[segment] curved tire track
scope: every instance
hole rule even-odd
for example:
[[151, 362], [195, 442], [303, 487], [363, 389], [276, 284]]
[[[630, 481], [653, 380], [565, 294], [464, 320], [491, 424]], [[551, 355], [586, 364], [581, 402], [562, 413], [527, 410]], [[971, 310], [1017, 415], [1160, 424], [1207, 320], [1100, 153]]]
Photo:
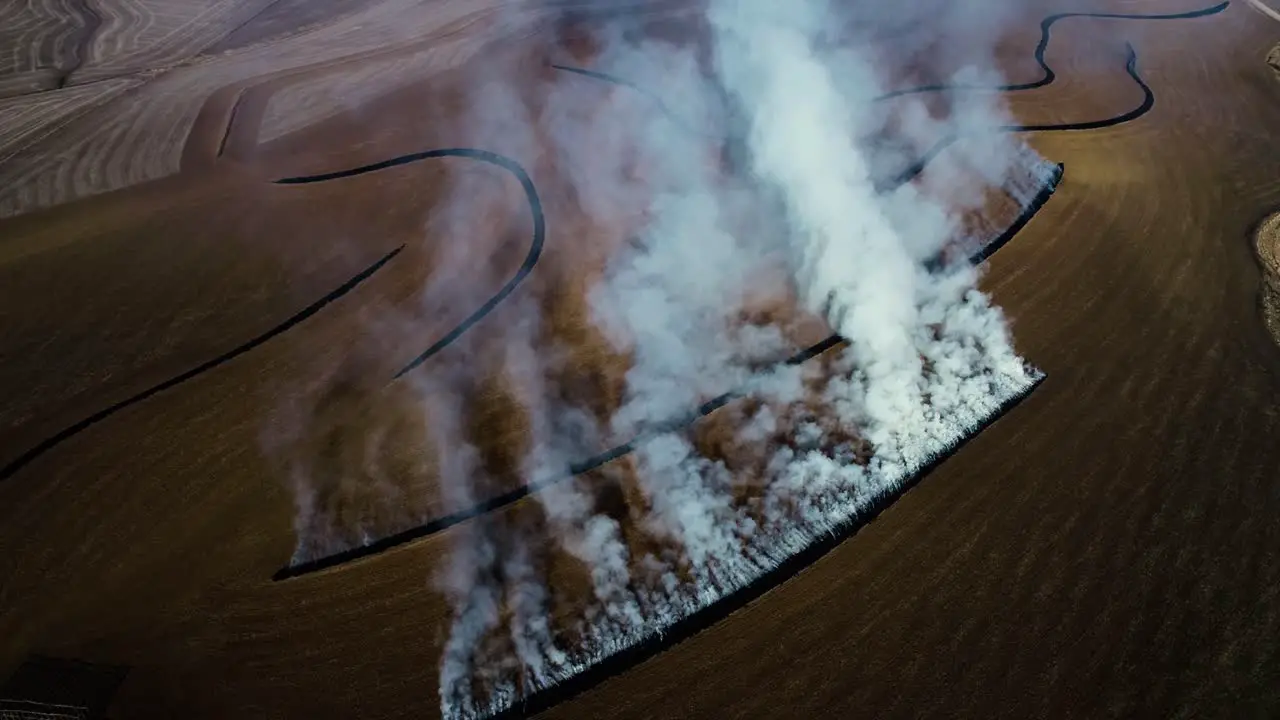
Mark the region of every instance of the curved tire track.
[[398, 379], [414, 369], [443, 349], [454, 342], [496, 308], [529, 274], [538, 261], [545, 243], [546, 223], [542, 204], [533, 181], [523, 167], [511, 158], [488, 151], [474, 148], [447, 148], [414, 153], [351, 169], [307, 176], [292, 177], [274, 181], [278, 184], [296, 185], [317, 183], [352, 177], [434, 158], [458, 157], [476, 160], [504, 169], [516, 177], [525, 193], [531, 212], [533, 224], [533, 235], [530, 248], [521, 266], [507, 283], [478, 309], [395, 373], [392, 379]]
[[[416, 153], [352, 169], [315, 175], [284, 178], [274, 182], [285, 185], [300, 185], [342, 179], [432, 158], [459, 157], [474, 159], [508, 170], [521, 182], [533, 214], [534, 232], [530, 251], [516, 275], [496, 294], [461, 323], [396, 373], [395, 378], [402, 376], [460, 337], [490, 312], [519, 285], [536, 264], [545, 240], [545, 220], [540, 200], [531, 179], [521, 166], [512, 159], [487, 151], [469, 148], [449, 148]], [[0, 481], [8, 479], [34, 460], [68, 439], [119, 412], [198, 376], [248, 352], [291, 329], [363, 283], [398, 255], [406, 246], [400, 245], [321, 298], [258, 336], [214, 358], [107, 407], [57, 432], [0, 468]]]
[[[1126, 73], [1136, 82], [1143, 94], [1143, 99], [1138, 106], [1120, 115], [1089, 121], [1054, 124], [1018, 124], [1002, 126], [972, 133], [990, 132], [1003, 133], [1063, 132], [1075, 132], [1101, 129], [1120, 125], [1138, 119], [1152, 110], [1155, 104], [1154, 92], [1137, 71], [1137, 56], [1136, 51], [1131, 44], [1126, 42]], [[941, 139], [914, 163], [906, 168], [892, 180], [892, 184], [901, 184], [917, 177], [933, 159], [952, 144], [964, 137], [958, 134], [950, 134]]]
[[990, 86], [959, 84], [934, 84], [892, 91], [875, 99], [882, 100], [914, 94], [960, 90], [978, 90], [1002, 92], [1017, 92], [1040, 88], [1052, 84], [1056, 79], [1056, 73], [1047, 63], [1044, 56], [1050, 41], [1052, 26], [1060, 20], [1075, 18], [1130, 20], [1173, 20], [1202, 18], [1220, 13], [1229, 6], [1229, 0], [1225, 0], [1219, 4], [1198, 10], [1168, 14], [1136, 14], [1072, 12], [1050, 15], [1040, 22], [1041, 36], [1034, 53], [1034, 58], [1042, 73], [1042, 77], [1032, 82]]
[[400, 245], [315, 302], [270, 329], [248, 341], [204, 363], [116, 403], [95, 413], [49, 437], [10, 462], [0, 469], [0, 481], [6, 480], [40, 456], [84, 430], [131, 406], [139, 403], [159, 393], [172, 388], [246, 353], [280, 335], [314, 315], [329, 304], [347, 294], [375, 274], [403, 250], [405, 246]]

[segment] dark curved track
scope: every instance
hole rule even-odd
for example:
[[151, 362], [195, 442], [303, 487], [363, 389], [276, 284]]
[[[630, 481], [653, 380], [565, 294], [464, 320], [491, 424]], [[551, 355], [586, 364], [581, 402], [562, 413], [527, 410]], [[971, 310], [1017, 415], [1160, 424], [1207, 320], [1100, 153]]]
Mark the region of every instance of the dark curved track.
[[1222, 12], [1229, 6], [1229, 0], [1225, 0], [1217, 5], [1199, 10], [1170, 14], [1067, 13], [1061, 13], [1048, 16], [1040, 23], [1041, 37], [1034, 52], [1034, 58], [1042, 72], [1042, 77], [1032, 82], [991, 86], [956, 84], [935, 84], [897, 90], [878, 96], [877, 101], [913, 94], [960, 90], [983, 90], [1001, 92], [1015, 92], [1035, 89], [1047, 86], [1055, 81], [1057, 75], [1044, 59], [1050, 40], [1052, 26], [1060, 20], [1071, 18], [1113, 19], [1126, 20], [1168, 20], [1191, 19], [1209, 16]]
[[[396, 373], [397, 378], [417, 367], [443, 348], [455, 341], [477, 323], [511, 293], [536, 265], [545, 241], [545, 218], [536, 188], [525, 170], [512, 159], [487, 151], [469, 148], [446, 148], [411, 154], [351, 169], [315, 175], [276, 179], [275, 184], [300, 185], [341, 179], [433, 158], [456, 157], [472, 159], [490, 164], [511, 172], [521, 184], [530, 206], [534, 227], [533, 242], [522, 266], [501, 290], [449, 332]], [[70, 438], [122, 410], [192, 379], [237, 357], [288, 331], [332, 302], [345, 295], [376, 273], [405, 248], [401, 245], [318, 300], [260, 335], [210, 360], [99, 411], [45, 439], [0, 469], [0, 481], [8, 479], [38, 457]]]
[[533, 224], [532, 243], [521, 266], [509, 281], [479, 308], [398, 371], [392, 378], [397, 379], [416, 368], [441, 350], [454, 342], [486, 316], [526, 278], [538, 261], [545, 243], [546, 225], [542, 204], [533, 182], [527, 173], [516, 161], [493, 152], [471, 148], [447, 148], [415, 153], [351, 169], [321, 174], [280, 179], [275, 183], [294, 185], [317, 183], [346, 178], [435, 158], [457, 157], [477, 160], [506, 170], [516, 177], [525, 193], [531, 212]]
[[[1042, 132], [1066, 132], [1096, 130], [1115, 126], [1135, 120], [1151, 111], [1155, 104], [1154, 92], [1137, 71], [1137, 53], [1130, 43], [1126, 43], [1126, 71], [1143, 92], [1143, 99], [1138, 106], [1120, 115], [1089, 121], [1055, 124], [1018, 124], [1002, 126], [979, 132], [1021, 133]], [[900, 184], [918, 176], [933, 159], [952, 144], [963, 138], [959, 134], [951, 134], [942, 138], [914, 163], [906, 168], [891, 181], [895, 184]]]
[[8, 479], [39, 456], [84, 430], [104, 420], [119, 411], [143, 401], [161, 392], [172, 388], [246, 353], [289, 330], [317, 313], [327, 305], [347, 294], [375, 274], [404, 249], [403, 245], [394, 249], [318, 300], [274, 327], [246, 342], [204, 363], [99, 411], [47, 438], [7, 464], [0, 471], [0, 480]]

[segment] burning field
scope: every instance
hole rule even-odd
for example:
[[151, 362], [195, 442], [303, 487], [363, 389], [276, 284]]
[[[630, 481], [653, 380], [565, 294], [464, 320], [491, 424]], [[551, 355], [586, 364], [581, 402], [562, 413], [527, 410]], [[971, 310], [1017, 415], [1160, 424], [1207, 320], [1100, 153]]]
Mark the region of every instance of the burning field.
[[390, 717], [593, 716], [1089, 716], [1184, 713], [1237, 697], [1273, 710], [1278, 563], [1257, 548], [1274, 547], [1275, 389], [1275, 180], [1256, 158], [1274, 155], [1275, 87], [1257, 5], [1153, 2], [788, 3], [746, 0], [635, 3], [382, 0], [368, 3], [229, 2], [213, 17], [171, 0], [175, 24], [214, 24], [161, 47], [128, 27], [136, 14], [20, 25], [73, 53], [54, 70], [20, 66], [1, 108], [13, 156], [0, 219], [0, 384], [9, 399], [0, 409], [0, 671], [36, 653], [111, 669], [112, 717]]
[[[399, 157], [380, 164], [281, 179], [288, 186], [337, 181], [409, 163], [468, 160], [429, 221], [443, 241], [420, 260], [430, 271], [418, 298], [370, 324], [379, 351], [331, 366], [282, 413], [267, 441], [296, 492], [298, 546], [281, 579], [352, 561], [451, 527], [451, 560], [435, 581], [453, 607], [452, 627], [439, 667], [444, 716], [489, 715], [654, 635], [753, 583], [823, 537], [846, 533], [866, 514], [1032, 389], [1042, 375], [1019, 356], [1003, 314], [978, 287], [978, 260], [1052, 193], [1062, 172], [1026, 145], [995, 93], [885, 97], [886, 73], [829, 28], [848, 24], [821, 2], [778, 11], [725, 0], [672, 21], [627, 21], [562, 28], [565, 50], [545, 64], [512, 55], [460, 76], [454, 90], [436, 90], [462, 113], [448, 121], [455, 148]], [[442, 338], [395, 372], [378, 358], [404, 356], [405, 337], [420, 337], [424, 315]], [[1000, 87], [991, 57], [975, 56], [960, 79]], [[527, 169], [511, 158], [535, 158]]]

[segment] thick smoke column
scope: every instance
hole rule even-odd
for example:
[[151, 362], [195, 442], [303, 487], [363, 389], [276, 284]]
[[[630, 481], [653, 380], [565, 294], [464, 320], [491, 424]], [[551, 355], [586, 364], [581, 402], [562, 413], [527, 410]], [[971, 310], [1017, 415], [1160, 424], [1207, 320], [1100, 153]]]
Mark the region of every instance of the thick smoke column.
[[[956, 390], [953, 376], [923, 377], [923, 362], [951, 364], [982, 361], [980, 357], [955, 358], [965, 343], [983, 346], [1007, 373], [1019, 370], [1000, 316], [973, 289], [974, 274], [962, 268], [940, 278], [927, 271], [923, 259], [939, 250], [952, 231], [945, 214], [923, 202], [911, 185], [900, 188], [919, 217], [939, 219], [931, 227], [916, 220], [905, 237], [888, 212], [902, 209], [902, 198], [886, 200], [877, 193], [868, 160], [853, 140], [865, 133], [872, 99], [881, 92], [870, 69], [848, 50], [825, 59], [817, 44], [834, 15], [823, 0], [781, 6], [762, 0], [712, 0], [709, 15], [716, 34], [717, 64], [721, 78], [750, 120], [749, 143], [754, 174], [782, 191], [791, 225], [789, 237], [797, 281], [808, 309], [824, 315], [836, 332], [849, 341], [852, 359], [862, 379], [861, 402], [866, 435], [884, 457], [897, 457], [896, 435], [912, 433], [925, 417], [922, 398]], [[962, 160], [983, 179], [1000, 183], [1008, 174], [1015, 158], [1028, 150], [988, 132], [977, 153], [969, 152]], [[952, 133], [961, 134], [976, 126], [995, 126], [1003, 115], [971, 101], [959, 103], [950, 121]], [[964, 340], [928, 337], [925, 325], [975, 334]], [[839, 60], [843, 83], [836, 83], [832, 59]]]
[[919, 316], [917, 301], [918, 267], [881, 208], [866, 159], [853, 145], [858, 123], [857, 106], [840, 95], [828, 69], [810, 46], [827, 14], [817, 1], [784, 6], [766, 2], [732, 2], [713, 0], [710, 15], [717, 32], [717, 59], [722, 78], [750, 119], [749, 143], [755, 175], [781, 189], [791, 221], [790, 240], [798, 282], [807, 309], [827, 317], [833, 329], [848, 340], [856, 361], [866, 376], [866, 409], [872, 441], [880, 444], [920, 402], [921, 363], [911, 335]]

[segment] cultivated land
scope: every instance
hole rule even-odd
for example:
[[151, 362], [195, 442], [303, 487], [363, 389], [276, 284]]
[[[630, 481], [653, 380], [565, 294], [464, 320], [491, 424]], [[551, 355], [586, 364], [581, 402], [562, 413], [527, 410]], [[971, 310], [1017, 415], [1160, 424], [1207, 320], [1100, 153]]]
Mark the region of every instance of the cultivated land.
[[[293, 507], [274, 433], [301, 407], [320, 419], [285, 448], [338, 447], [333, 463], [358, 462], [366, 423], [410, 447], [422, 421], [384, 381], [472, 310], [419, 304], [441, 246], [460, 237], [490, 249], [472, 281], [479, 296], [492, 295], [519, 266], [532, 228], [519, 182], [503, 169], [450, 157], [310, 186], [274, 185], [276, 179], [349, 168], [416, 151], [466, 144], [468, 81], [485, 72], [519, 76], [533, 136], [554, 130], [546, 87], [569, 87], [581, 113], [620, 118], [644, 100], [628, 90], [554, 72], [547, 61], [590, 67], [589, 17], [569, 31], [550, 7], [388, 0], [283, 18], [265, 2], [199, 3], [136, 1], [96, 18], [37, 7], [11, 25], [23, 46], [0, 73], [0, 393], [0, 464], [11, 468], [0, 485], [0, 675], [34, 652], [130, 666], [111, 717], [419, 717], [436, 713], [436, 668], [450, 610], [429, 585], [459, 527], [333, 570], [271, 582], [294, 552]], [[1280, 711], [1280, 530], [1273, 520], [1280, 508], [1280, 354], [1258, 312], [1280, 189], [1272, 160], [1280, 154], [1280, 90], [1264, 60], [1280, 29], [1243, 2], [1209, 18], [1163, 22], [1074, 18], [1056, 23], [1045, 58], [1058, 75], [1053, 84], [1007, 94], [1018, 123], [1053, 126], [1120, 116], [1143, 103], [1142, 89], [1125, 70], [1127, 41], [1157, 102], [1133, 121], [1085, 131], [1029, 133], [1032, 146], [1069, 170], [1051, 201], [991, 260], [984, 284], [1011, 317], [1018, 349], [1049, 376], [1029, 399], [963, 448], [862, 531], [796, 577], [696, 636], [549, 711], [549, 717], [1058, 716], [1274, 715]], [[549, 227], [546, 255], [515, 295], [454, 350], [472, 358], [503, 339], [521, 302], [539, 302], [577, 353], [575, 362], [617, 382], [618, 364], [584, 328], [582, 290], [635, 218], [601, 227], [577, 215], [573, 172], [513, 134], [488, 149], [520, 161], [540, 190]], [[1041, 0], [1010, 28], [999, 53], [1011, 84], [1035, 82], [1039, 20], [1056, 12], [1172, 13], [1204, 7], [1192, 2]], [[904, 86], [935, 82], [964, 50], [933, 47], [926, 58], [896, 56], [887, 31], [882, 54]], [[484, 200], [474, 213], [441, 215], [460, 187]], [[334, 517], [365, 512], [359, 492], [332, 492]], [[406, 489], [419, 512], [439, 513], [429, 480]], [[102, 418], [24, 462], [24, 453], [95, 415]], [[687, 26], [670, 19], [635, 32], [678, 39]], [[221, 357], [225, 360], [144, 399], [138, 395]], [[617, 387], [569, 388], [609, 406]], [[500, 450], [510, 427], [477, 430]], [[997, 226], [1014, 211], [995, 202], [985, 222]], [[335, 299], [294, 325], [291, 319], [329, 293]], [[477, 416], [501, 401], [478, 387]], [[388, 343], [378, 323], [407, 327]], [[823, 333], [797, 324], [797, 343]], [[655, 5], [635, 12], [679, 16]]]

